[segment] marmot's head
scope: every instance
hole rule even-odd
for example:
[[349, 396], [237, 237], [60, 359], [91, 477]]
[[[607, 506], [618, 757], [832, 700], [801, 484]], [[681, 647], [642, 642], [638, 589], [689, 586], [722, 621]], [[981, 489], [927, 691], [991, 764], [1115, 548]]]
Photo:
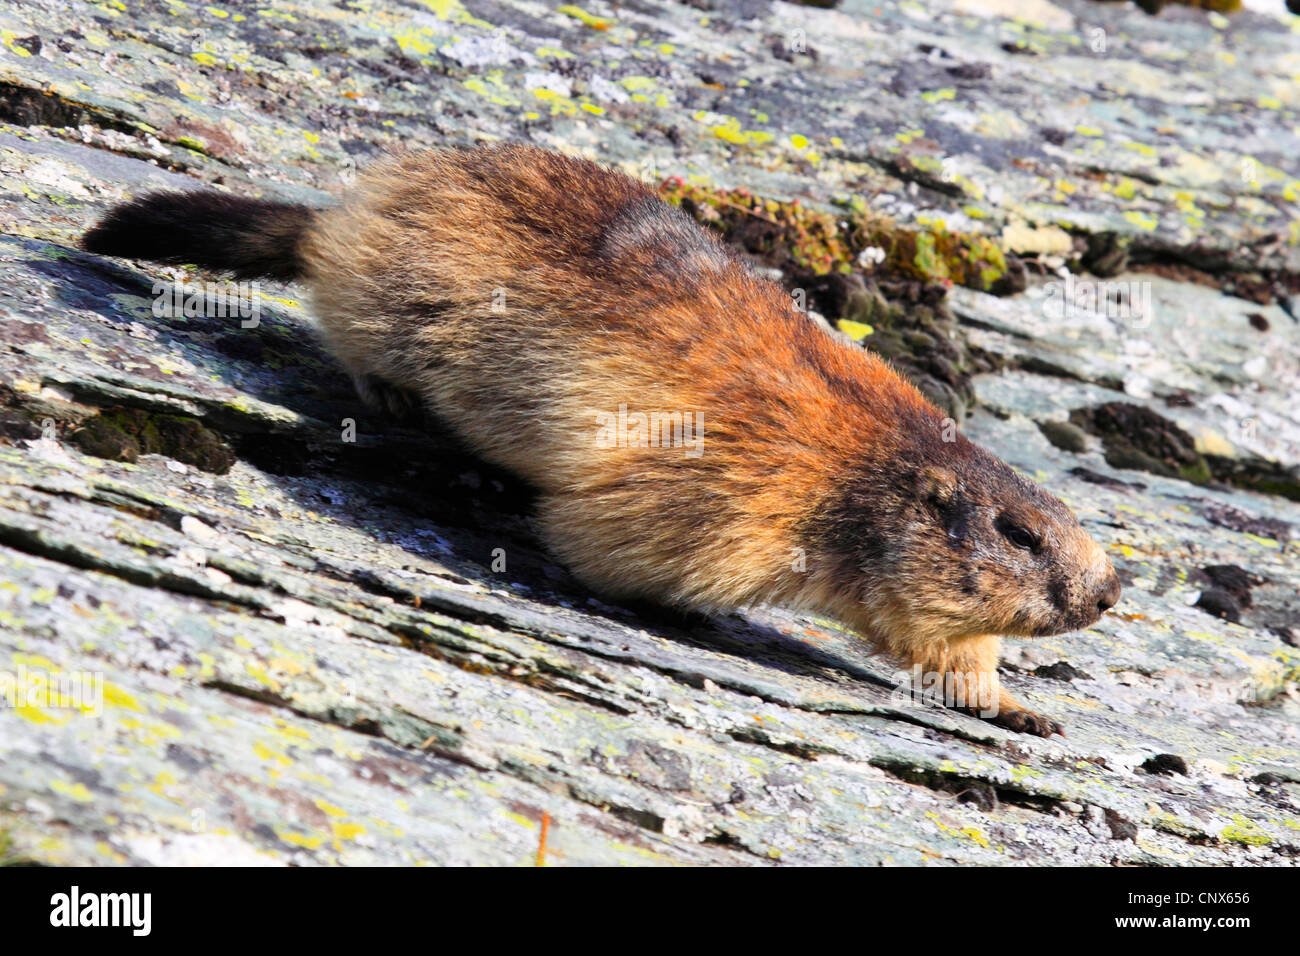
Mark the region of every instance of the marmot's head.
[[1045, 636], [1087, 627], [1118, 602], [1121, 585], [1109, 559], [1062, 502], [1013, 471], [1007, 464], [957, 434], [952, 442], [927, 441], [915, 432], [887, 463], [875, 462], [854, 476], [831, 521], [831, 543], [842, 568], [836, 577], [862, 610], [856, 616], [883, 637], [911, 642], [982, 635]]

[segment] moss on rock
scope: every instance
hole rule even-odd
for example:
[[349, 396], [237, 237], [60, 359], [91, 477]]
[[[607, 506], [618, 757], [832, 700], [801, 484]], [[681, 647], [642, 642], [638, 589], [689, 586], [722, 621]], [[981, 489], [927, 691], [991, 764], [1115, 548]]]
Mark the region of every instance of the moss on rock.
[[143, 454], [160, 454], [209, 472], [220, 474], [228, 472], [236, 458], [234, 451], [220, 436], [192, 417], [150, 412], [139, 409], [114, 406], [87, 420], [70, 438], [85, 453], [106, 459], [133, 462]]
[[1146, 407], [1124, 402], [1111, 402], [1091, 408], [1074, 410], [1070, 415], [1070, 423], [1100, 438], [1104, 447], [1106, 460], [1112, 467], [1142, 470], [1167, 477], [1181, 478], [1202, 485], [1212, 478], [1206, 459], [1196, 451], [1194, 438], [1175, 423]]
[[1114, 467], [1142, 470], [1167, 477], [1180, 478], [1196, 484], [1205, 484], [1214, 481], [1300, 501], [1300, 469], [1251, 456], [1238, 458], [1197, 452], [1193, 437], [1175, 423], [1146, 407], [1122, 402], [1113, 402], [1091, 408], [1077, 409], [1070, 413], [1070, 423], [1102, 439], [1107, 462]]
[[852, 203], [843, 215], [811, 208], [796, 199], [788, 201], [759, 197], [745, 189], [713, 190], [671, 177], [659, 189], [664, 199], [682, 207], [699, 221], [720, 230], [727, 239], [774, 268], [785, 269], [792, 265], [819, 275], [863, 269], [864, 253], [872, 276], [961, 285], [981, 291], [994, 291], [1009, 270], [1004, 251], [989, 237], [950, 231], [938, 226], [918, 229], [900, 226], [891, 218], [868, 210], [862, 202]]

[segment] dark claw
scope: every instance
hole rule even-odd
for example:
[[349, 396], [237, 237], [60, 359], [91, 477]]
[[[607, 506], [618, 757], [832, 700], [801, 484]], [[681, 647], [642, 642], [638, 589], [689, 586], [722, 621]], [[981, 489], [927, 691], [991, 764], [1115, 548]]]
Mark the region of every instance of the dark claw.
[[1015, 710], [1002, 712], [992, 718], [992, 722], [1013, 731], [1043, 737], [1048, 737], [1054, 734], [1065, 736], [1063, 728], [1061, 724], [1051, 719], [1027, 710]]

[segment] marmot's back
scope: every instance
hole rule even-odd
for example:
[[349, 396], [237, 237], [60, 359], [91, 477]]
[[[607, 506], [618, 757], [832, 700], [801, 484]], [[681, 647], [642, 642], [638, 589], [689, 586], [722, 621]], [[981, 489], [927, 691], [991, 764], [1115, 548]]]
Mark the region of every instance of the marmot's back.
[[303, 245], [307, 277], [326, 280], [365, 261], [367, 276], [379, 269], [446, 283], [445, 293], [458, 297], [476, 295], [479, 287], [503, 288], [523, 294], [552, 280], [580, 285], [546, 290], [564, 300], [585, 291], [587, 283], [600, 283], [601, 299], [613, 293], [631, 297], [657, 297], [682, 284], [739, 263], [728, 249], [679, 210], [664, 203], [645, 185], [596, 163], [518, 144], [470, 149], [442, 149], [396, 154], [368, 169], [340, 207], [320, 212]]
[[[571, 487], [612, 454], [638, 459], [663, 482], [682, 472], [682, 463], [637, 446], [578, 457], [571, 452], [591, 444], [597, 412], [620, 409], [707, 413], [716, 463], [731, 448], [778, 468], [798, 462], [800, 442], [811, 442], [819, 462], [849, 429], [870, 434], [874, 411], [892, 419], [896, 403], [928, 409], [918, 395], [872, 354], [843, 346], [803, 315], [779, 287], [758, 278], [715, 237], [631, 178], [588, 162], [528, 147], [502, 146], [472, 150], [437, 150], [391, 157], [365, 174], [342, 206], [319, 214], [300, 246], [313, 307], [335, 352], [353, 369], [419, 390], [437, 415], [452, 422], [479, 450], [543, 487]], [[804, 406], [825, 409], [810, 418]]]

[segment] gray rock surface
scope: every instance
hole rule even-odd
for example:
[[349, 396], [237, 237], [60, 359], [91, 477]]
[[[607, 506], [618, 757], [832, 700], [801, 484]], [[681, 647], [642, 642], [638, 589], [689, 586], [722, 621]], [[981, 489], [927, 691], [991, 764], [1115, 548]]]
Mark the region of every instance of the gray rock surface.
[[[28, 1], [0, 9], [0, 680], [103, 680], [82, 708], [0, 698], [0, 825], [20, 857], [50, 863], [361, 863], [1284, 864], [1300, 849], [1300, 570], [1289, 481], [1300, 465], [1300, 327], [1287, 309], [1300, 265], [1300, 94], [1294, 81], [1300, 17], [1166, 10], [1158, 19], [1115, 3], [845, 2], [837, 11], [752, 0], [733, 5], [651, 1], [559, 7], [517, 0], [159, 4]], [[289, 289], [261, 287], [256, 329], [234, 319], [154, 315], [154, 283], [183, 273], [98, 259], [75, 251], [75, 238], [106, 204], [151, 187], [203, 184], [321, 202], [375, 151], [401, 143], [463, 142], [512, 137], [593, 155], [639, 174], [822, 204], [857, 196], [900, 220], [998, 237], [1010, 252], [1036, 253], [1045, 273], [1012, 299], [954, 288], [948, 298], [968, 344], [987, 356], [968, 433], [1062, 496], [1113, 555], [1127, 586], [1122, 605], [1087, 632], [1007, 646], [1003, 677], [1016, 694], [1067, 725], [1068, 738], [1030, 739], [895, 695], [891, 667], [833, 624], [767, 608], [713, 620], [610, 605], [587, 593], [544, 555], [530, 526], [528, 489], [465, 456], [448, 437], [413, 431], [362, 409]], [[1270, 476], [1278, 495], [1121, 468], [1095, 435], [1076, 433], [1063, 451], [1037, 426], [1118, 400], [1177, 424], [1222, 475]], [[1059, 269], [1077, 243], [1109, 232], [1128, 249], [1138, 310], [1062, 305]], [[1246, 598], [1204, 568], [1243, 568]]]

